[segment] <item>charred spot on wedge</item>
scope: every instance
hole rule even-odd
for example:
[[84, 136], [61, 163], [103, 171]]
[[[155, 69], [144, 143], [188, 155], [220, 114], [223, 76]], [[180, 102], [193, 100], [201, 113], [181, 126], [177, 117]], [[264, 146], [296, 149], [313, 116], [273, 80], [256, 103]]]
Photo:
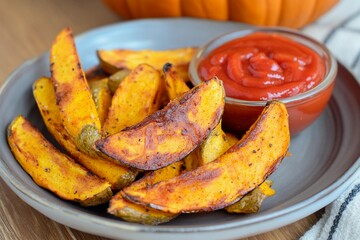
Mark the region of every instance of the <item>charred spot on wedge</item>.
[[103, 139], [96, 141], [96, 148], [121, 164], [144, 170], [153, 170], [161, 168], [180, 160], [187, 155], [206, 139], [209, 134], [218, 124], [220, 120], [224, 109], [225, 95], [221, 80], [215, 78], [206, 81], [195, 87], [190, 91], [172, 101], [163, 109], [158, 111], [146, 118], [141, 122], [120, 132]]

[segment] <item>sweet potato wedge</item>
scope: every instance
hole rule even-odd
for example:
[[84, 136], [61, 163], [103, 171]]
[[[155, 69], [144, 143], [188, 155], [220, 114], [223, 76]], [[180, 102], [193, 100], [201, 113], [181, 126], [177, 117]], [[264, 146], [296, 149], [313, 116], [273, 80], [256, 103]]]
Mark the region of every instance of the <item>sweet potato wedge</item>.
[[10, 125], [8, 129], [8, 142], [15, 157], [20, 164], [39, 186], [49, 190], [64, 199], [78, 202], [82, 205], [87, 206], [92, 206], [108, 202], [112, 195], [110, 184], [106, 181], [97, 177], [90, 172], [86, 170], [76, 163], [66, 155], [57, 150], [52, 144], [45, 139], [41, 133], [37, 130], [22, 116], [17, 116]]
[[[221, 127], [221, 121], [216, 128], [212, 131], [203, 143], [188, 156], [184, 160], [187, 170], [191, 170], [197, 167], [206, 163], [214, 160], [227, 150], [230, 146], [227, 140], [226, 136]], [[177, 71], [172, 64], [166, 63], [163, 68], [166, 89], [170, 100], [172, 100], [190, 90], [186, 84], [184, 80], [182, 75]]]
[[[184, 160], [188, 170], [192, 170], [198, 167], [206, 164], [215, 160], [219, 157], [224, 153], [238, 141], [237, 137], [231, 134], [225, 134], [221, 127], [221, 122], [213, 131], [212, 131], [207, 139], [192, 153]], [[271, 180], [267, 180], [248, 193], [237, 202], [225, 208], [225, 210], [231, 213], [253, 213], [258, 211], [263, 201], [267, 198], [274, 195], [276, 191], [271, 188], [272, 182]], [[196, 151], [196, 155], [195, 159], [187, 159], [193, 156]]]
[[120, 132], [97, 141], [96, 146], [100, 151], [122, 164], [136, 168], [146, 170], [154, 170], [164, 167], [182, 159], [198, 146], [210, 133], [215, 128], [219, 122], [223, 112], [225, 95], [222, 82], [214, 78], [195, 87], [181, 97], [172, 101], [163, 109], [154, 113], [138, 124], [131, 127], [127, 128]]
[[185, 80], [181, 74], [175, 68], [172, 64], [168, 63], [166, 63], [163, 67], [163, 71], [165, 82], [165, 86], [169, 99], [172, 100], [190, 90], [190, 88], [186, 85]]
[[[153, 209], [140, 205], [131, 202], [123, 198], [121, 193], [119, 192], [111, 199], [109, 207], [108, 212], [127, 221], [139, 223], [144, 224], [155, 225], [169, 221], [177, 216], [177, 214], [168, 213]], [[167, 180], [177, 176], [181, 174], [182, 169], [183, 165], [182, 162], [176, 162], [164, 168], [156, 170], [147, 174], [141, 179], [133, 183], [132, 187], [139, 189], [151, 185], [155, 184], [159, 182]]]
[[[219, 157], [224, 153], [238, 141], [237, 137], [231, 134], [225, 134], [222, 129], [220, 124], [213, 130], [209, 136], [200, 146], [197, 150], [196, 166], [194, 162], [192, 166], [195, 169], [194, 165], [197, 167], [204, 165], [215, 160]], [[275, 190], [271, 189], [272, 181], [270, 180], [266, 180], [261, 184], [245, 195], [237, 202], [225, 208], [226, 211], [232, 213], [253, 213], [259, 211], [261, 205], [264, 200], [269, 197], [275, 194]]]
[[162, 96], [164, 91], [164, 82], [159, 71], [147, 64], [141, 64], [133, 70], [120, 84], [113, 96], [107, 117], [102, 129], [103, 135], [114, 134], [129, 126], [135, 125], [154, 112], [160, 109]]
[[134, 189], [130, 187], [124, 188], [122, 193], [125, 198], [133, 202], [159, 210], [176, 214], [181, 213], [204, 211], [209, 211], [223, 208], [237, 201], [246, 194], [262, 183], [277, 167], [286, 154], [290, 143], [290, 137], [288, 121], [288, 114], [284, 104], [276, 101], [271, 101], [264, 109], [262, 113], [242, 139], [216, 160], [206, 164], [172, 179], [147, 187], [140, 189]]
[[44, 122], [48, 130], [59, 144], [68, 152], [75, 161], [99, 177], [105, 179], [110, 183], [113, 190], [118, 190], [128, 185], [134, 181], [136, 176], [136, 172], [105, 159], [97, 156], [93, 157], [85, 154], [79, 151], [71, 138], [64, 128], [62, 121], [61, 121], [59, 108], [56, 104], [56, 97], [53, 85], [49, 78], [44, 77], [37, 80], [33, 85], [33, 93]]
[[100, 137], [100, 130], [101, 126], [97, 111], [90, 90], [80, 63], [71, 30], [68, 28], [64, 28], [57, 36], [51, 47], [50, 54], [50, 58], [51, 78], [55, 87], [56, 95], [62, 121], [65, 128], [79, 149], [85, 153], [95, 155], [93, 147], [95, 140]]
[[98, 50], [97, 53], [101, 65], [104, 70], [111, 74], [113, 74], [119, 70], [126, 69], [133, 70], [140, 64], [146, 63], [152, 66], [158, 70], [161, 70], [164, 64], [168, 62], [172, 63], [173, 65], [181, 67], [185, 66], [187, 68], [194, 54], [197, 49], [189, 47], [187, 48], [181, 48], [177, 49], [160, 51], [150, 50], [130, 50], [126, 49], [106, 50]]
[[103, 126], [104, 123], [107, 116], [108, 116], [108, 112], [111, 104], [112, 96], [108, 86], [108, 78], [104, 78], [104, 79], [94, 81], [90, 81], [89, 84], [91, 92], [96, 108], [101, 125]]
[[237, 202], [227, 207], [225, 207], [225, 210], [230, 213], [254, 213], [258, 212], [263, 201], [267, 198], [274, 195], [275, 194], [275, 190], [271, 188], [273, 182], [270, 180], [266, 180], [261, 184], [253, 190], [247, 194]]

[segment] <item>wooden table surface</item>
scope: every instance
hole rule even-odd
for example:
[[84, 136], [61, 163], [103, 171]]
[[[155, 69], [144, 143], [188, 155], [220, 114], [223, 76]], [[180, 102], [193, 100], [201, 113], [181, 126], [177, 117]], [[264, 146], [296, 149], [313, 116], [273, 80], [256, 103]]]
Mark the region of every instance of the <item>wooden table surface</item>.
[[[23, 61], [37, 56], [48, 49], [58, 31], [66, 26], [70, 26], [73, 30], [75, 35], [96, 27], [115, 22], [120, 21], [118, 17], [105, 7], [102, 4], [100, 0], [66, 0], [59, 1], [51, 0], [0, 0], [0, 55], [2, 59], [0, 63], [0, 85], [4, 82], [7, 76], [20, 65]], [[25, 239], [27, 240], [52, 239], [56, 240], [69, 239], [104, 240], [105, 238], [84, 233], [57, 223], [46, 217], [30, 207], [13, 193], [0, 178], [0, 239], [7, 240]], [[263, 234], [248, 238], [252, 240], [279, 239], [297, 239], [316, 222], [321, 215], [322, 210], [301, 220], [276, 230]]]

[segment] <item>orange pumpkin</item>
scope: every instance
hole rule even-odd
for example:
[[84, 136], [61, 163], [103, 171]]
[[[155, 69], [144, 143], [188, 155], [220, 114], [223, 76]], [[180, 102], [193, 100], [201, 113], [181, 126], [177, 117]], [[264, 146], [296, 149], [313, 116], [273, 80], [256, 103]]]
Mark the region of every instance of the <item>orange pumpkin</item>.
[[125, 19], [145, 18], [166, 17], [191, 17], [236, 21], [257, 25], [274, 26], [282, 26], [294, 28], [299, 28], [315, 20], [324, 13], [336, 4], [339, 0], [245, 0], [155, 0], [102, 0], [107, 5], [116, 13]]

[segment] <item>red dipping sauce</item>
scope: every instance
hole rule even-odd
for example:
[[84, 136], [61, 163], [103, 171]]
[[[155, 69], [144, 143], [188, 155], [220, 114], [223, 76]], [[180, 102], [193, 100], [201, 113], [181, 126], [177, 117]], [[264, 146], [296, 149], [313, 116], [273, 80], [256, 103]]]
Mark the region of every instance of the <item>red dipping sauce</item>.
[[318, 85], [324, 77], [326, 71], [323, 59], [312, 49], [290, 39], [275, 33], [269, 33], [257, 32], [230, 41], [218, 47], [209, 53], [199, 64], [198, 71], [201, 79], [205, 80], [216, 76], [223, 81], [225, 90], [228, 97], [244, 100], [262, 100], [281, 99], [294, 96], [307, 91]]
[[211, 40], [199, 49], [190, 63], [189, 71], [190, 79], [194, 85], [216, 76], [222, 81], [226, 92], [225, 107], [222, 121], [224, 130], [241, 134], [248, 130], [258, 117], [268, 100], [277, 99], [285, 104], [288, 110], [290, 131], [293, 137], [314, 122], [325, 108], [331, 96], [334, 87], [337, 71], [337, 63], [335, 59], [324, 45], [296, 31], [282, 28], [256, 28], [236, 31], [222, 35]]

